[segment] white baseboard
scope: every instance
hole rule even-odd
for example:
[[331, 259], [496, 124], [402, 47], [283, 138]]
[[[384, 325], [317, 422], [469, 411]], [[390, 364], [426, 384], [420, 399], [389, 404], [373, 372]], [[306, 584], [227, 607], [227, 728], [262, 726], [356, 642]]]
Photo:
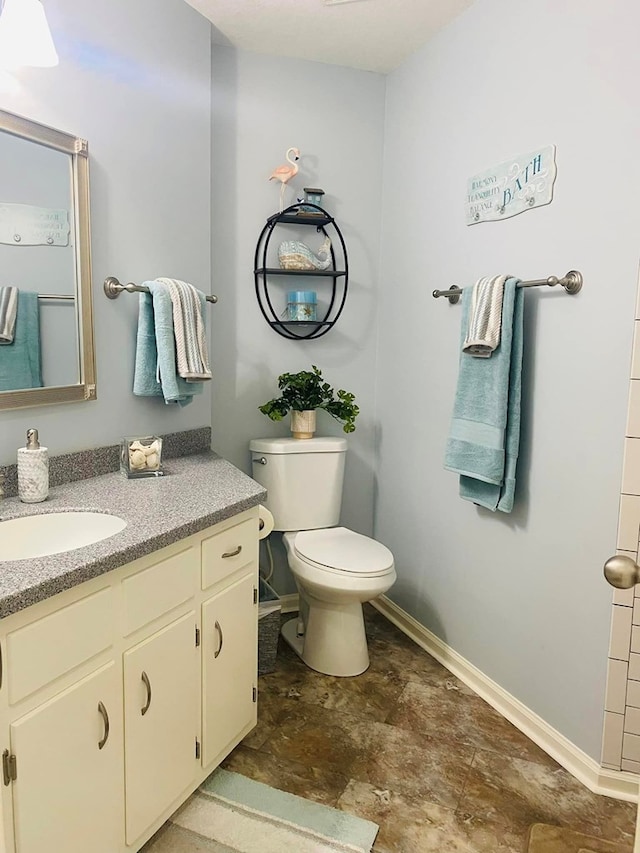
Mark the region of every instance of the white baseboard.
[[296, 612], [299, 608], [299, 598], [298, 593], [292, 593], [280, 596], [281, 608], [282, 613]]
[[478, 669], [384, 595], [371, 602], [376, 609], [468, 686], [594, 793], [632, 802], [638, 802], [639, 779], [635, 774], [603, 768], [594, 760], [539, 716]]

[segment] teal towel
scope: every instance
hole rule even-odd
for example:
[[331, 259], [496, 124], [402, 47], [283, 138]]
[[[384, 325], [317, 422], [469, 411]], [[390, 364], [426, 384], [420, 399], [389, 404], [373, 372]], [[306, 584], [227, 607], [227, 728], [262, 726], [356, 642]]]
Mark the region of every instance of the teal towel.
[[[459, 375], [450, 434], [445, 455], [445, 468], [460, 474], [460, 497], [490, 509], [511, 512], [514, 502], [516, 467], [519, 446], [523, 339], [523, 292], [517, 286], [518, 280], [510, 277], [505, 284], [502, 312], [502, 330], [500, 343], [490, 359], [480, 359], [461, 352]], [[467, 332], [472, 289], [466, 288], [462, 297], [462, 343]]]
[[167, 404], [174, 403], [184, 406], [192, 402], [194, 395], [202, 392], [202, 382], [187, 382], [177, 374], [176, 349], [172, 304], [167, 285], [154, 281], [148, 281], [143, 284], [149, 288], [149, 293], [144, 292], [140, 293], [133, 394], [139, 396], [159, 396], [164, 398]]
[[13, 343], [0, 346], [0, 391], [16, 390], [43, 387], [41, 363], [40, 328], [38, 293], [19, 291], [18, 304]]

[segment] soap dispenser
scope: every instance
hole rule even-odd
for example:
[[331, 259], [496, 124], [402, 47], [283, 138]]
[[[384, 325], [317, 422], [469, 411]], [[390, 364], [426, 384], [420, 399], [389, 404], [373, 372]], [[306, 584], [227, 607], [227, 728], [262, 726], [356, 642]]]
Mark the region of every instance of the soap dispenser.
[[28, 503], [35, 503], [43, 501], [47, 498], [49, 486], [49, 469], [48, 448], [40, 446], [37, 429], [31, 428], [27, 430], [27, 445], [18, 449], [17, 467], [18, 471], [18, 495], [21, 501]]

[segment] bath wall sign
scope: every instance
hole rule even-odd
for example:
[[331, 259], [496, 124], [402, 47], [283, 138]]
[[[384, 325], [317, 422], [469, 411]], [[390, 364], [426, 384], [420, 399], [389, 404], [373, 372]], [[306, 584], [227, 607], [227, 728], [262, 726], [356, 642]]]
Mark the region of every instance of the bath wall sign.
[[0, 243], [21, 246], [47, 245], [52, 246], [69, 246], [70, 227], [68, 210], [62, 209], [43, 208], [24, 204], [0, 202]]
[[557, 172], [555, 157], [556, 150], [554, 144], [515, 157], [468, 179], [467, 189], [466, 218], [467, 225], [509, 218], [525, 211], [548, 204], [552, 201], [554, 184]]

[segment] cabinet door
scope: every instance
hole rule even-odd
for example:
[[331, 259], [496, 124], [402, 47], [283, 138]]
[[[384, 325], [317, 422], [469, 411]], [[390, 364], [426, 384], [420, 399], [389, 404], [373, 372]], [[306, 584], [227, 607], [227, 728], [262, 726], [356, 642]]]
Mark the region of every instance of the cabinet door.
[[192, 611], [151, 636], [124, 654], [126, 829], [127, 844], [132, 844], [185, 790], [194, 780], [199, 764], [196, 760], [196, 739], [199, 729], [199, 656], [195, 638], [196, 618]]
[[256, 723], [256, 706], [253, 694], [257, 681], [257, 606], [254, 602], [255, 571], [251, 571], [229, 587], [206, 601], [203, 606], [203, 767], [209, 765], [239, 733], [249, 725]]
[[52, 853], [57, 850], [66, 853], [110, 853], [121, 848], [123, 843], [124, 808], [122, 784], [122, 697], [117, 668], [113, 661], [10, 725], [11, 752], [16, 756], [17, 778], [13, 783], [14, 824], [17, 853]]

